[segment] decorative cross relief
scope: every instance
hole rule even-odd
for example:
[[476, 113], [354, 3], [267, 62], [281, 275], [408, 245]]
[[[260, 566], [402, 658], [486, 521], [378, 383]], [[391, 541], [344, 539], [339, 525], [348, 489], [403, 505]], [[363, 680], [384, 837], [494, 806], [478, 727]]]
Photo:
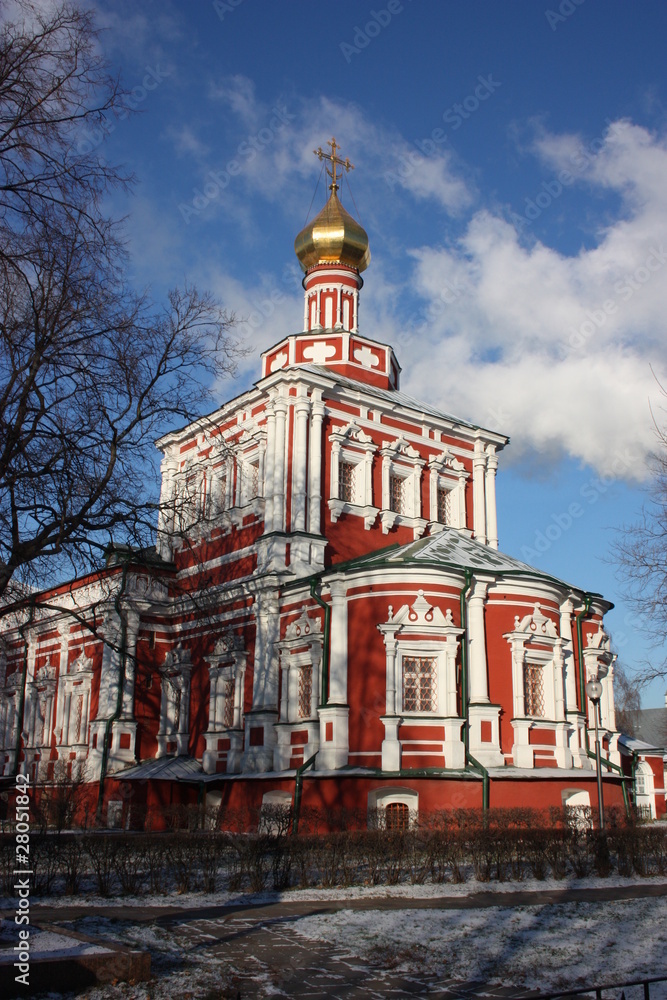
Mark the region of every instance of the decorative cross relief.
[[272, 359], [270, 368], [271, 372], [273, 372], [282, 368], [287, 364], [288, 358], [288, 354], [285, 352], [281, 352]]
[[356, 348], [353, 353], [354, 358], [359, 364], [367, 368], [374, 368], [379, 366], [380, 362], [380, 358], [370, 350], [367, 346], [362, 346], [364, 347]]
[[337, 350], [336, 346], [325, 341], [319, 341], [307, 346], [303, 350], [303, 355], [305, 359], [315, 364], [324, 364], [336, 355]]

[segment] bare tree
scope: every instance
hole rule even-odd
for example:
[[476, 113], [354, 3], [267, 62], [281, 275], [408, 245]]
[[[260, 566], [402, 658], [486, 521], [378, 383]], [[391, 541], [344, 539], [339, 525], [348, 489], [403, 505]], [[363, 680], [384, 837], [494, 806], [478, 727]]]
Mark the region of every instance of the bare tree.
[[635, 677], [628, 673], [624, 665], [618, 659], [614, 666], [614, 693], [616, 724], [617, 730], [629, 736], [638, 736], [638, 713], [641, 707], [640, 695]]
[[[658, 678], [667, 678], [667, 656], [664, 649], [667, 639], [667, 433], [655, 423], [659, 446], [651, 459], [651, 477], [647, 498], [638, 521], [625, 527], [617, 538], [613, 547], [613, 554], [624, 593], [645, 633], [656, 648], [656, 656], [636, 669], [635, 679], [642, 686]], [[660, 386], [663, 395], [667, 395], [664, 388]]]
[[6, 604], [35, 586], [46, 587], [65, 572], [75, 575], [100, 565], [109, 546], [147, 547], [152, 541], [157, 509], [154, 437], [199, 413], [213, 379], [232, 373], [239, 346], [229, 335], [233, 320], [213, 298], [190, 287], [171, 292], [166, 303], [158, 307], [126, 284], [126, 253], [118, 221], [105, 217], [100, 205], [103, 193], [131, 180], [92, 151], [79, 155], [76, 138], [82, 128], [122, 105], [123, 93], [102, 60], [92, 16], [68, 2], [57, 3], [49, 12], [27, 0], [13, 0], [14, 18], [0, 23], [0, 598]]

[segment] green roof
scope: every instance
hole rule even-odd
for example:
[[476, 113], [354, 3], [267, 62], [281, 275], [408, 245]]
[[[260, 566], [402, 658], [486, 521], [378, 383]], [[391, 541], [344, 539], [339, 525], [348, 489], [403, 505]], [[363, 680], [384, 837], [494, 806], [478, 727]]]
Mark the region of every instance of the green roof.
[[394, 545], [343, 563], [335, 564], [324, 575], [338, 571], [352, 571], [358, 568], [417, 566], [454, 569], [461, 571], [468, 570], [495, 575], [514, 575], [541, 579], [569, 589], [583, 590], [487, 545], [479, 543], [455, 528], [445, 528], [437, 534], [400, 546]]

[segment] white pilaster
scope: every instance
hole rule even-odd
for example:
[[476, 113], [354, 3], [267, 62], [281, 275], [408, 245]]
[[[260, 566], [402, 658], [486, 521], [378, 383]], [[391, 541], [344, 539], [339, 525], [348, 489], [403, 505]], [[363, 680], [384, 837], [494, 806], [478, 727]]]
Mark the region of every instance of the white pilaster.
[[310, 435], [309, 462], [309, 516], [308, 529], [311, 534], [321, 534], [321, 505], [322, 487], [321, 482], [322, 460], [322, 432], [325, 407], [322, 401], [322, 394], [320, 390], [314, 390], [312, 397], [312, 411]]
[[488, 693], [486, 648], [485, 637], [484, 604], [488, 588], [488, 582], [475, 581], [473, 590], [468, 600], [468, 637], [470, 672], [470, 701], [477, 704], [489, 701]]
[[306, 387], [300, 384], [297, 389], [297, 398], [295, 406], [294, 437], [294, 445], [292, 457], [292, 512], [291, 527], [293, 531], [306, 531], [306, 504], [307, 500], [306, 489], [307, 465], [308, 421], [310, 410], [310, 402], [307, 397]]
[[487, 457], [484, 451], [484, 443], [478, 438], [475, 443], [475, 451], [473, 459], [473, 523], [474, 539], [486, 545], [486, 520], [485, 497], [485, 473]]
[[347, 703], [348, 631], [348, 617], [346, 593], [347, 587], [345, 580], [332, 580], [330, 584], [331, 602], [331, 626], [329, 680], [329, 703], [343, 705]]
[[274, 487], [276, 432], [276, 418], [272, 400], [266, 407], [267, 421], [265, 467], [265, 512], [264, 529], [265, 533], [273, 532], [274, 518], [274, 499], [273, 495]]
[[274, 403], [274, 408], [276, 425], [275, 430], [274, 468], [272, 493], [273, 497], [273, 531], [285, 531], [285, 511], [284, 506], [285, 490], [285, 453], [287, 402], [281, 397], [277, 397]]
[[489, 545], [498, 550], [497, 508], [496, 507], [496, 473], [498, 465], [498, 460], [496, 455], [494, 446], [487, 446], [487, 464], [485, 478], [486, 520], [487, 520], [486, 531]]
[[136, 672], [136, 651], [140, 618], [139, 612], [134, 609], [129, 609], [126, 613], [125, 658], [125, 668], [124, 673], [121, 718], [125, 720], [132, 720], [134, 716], [134, 703]]
[[577, 713], [576, 666], [573, 647], [572, 623], [573, 603], [569, 598], [560, 606], [560, 634], [564, 642], [563, 652], [564, 656], [564, 666], [566, 701], [566, 710], [570, 713]]

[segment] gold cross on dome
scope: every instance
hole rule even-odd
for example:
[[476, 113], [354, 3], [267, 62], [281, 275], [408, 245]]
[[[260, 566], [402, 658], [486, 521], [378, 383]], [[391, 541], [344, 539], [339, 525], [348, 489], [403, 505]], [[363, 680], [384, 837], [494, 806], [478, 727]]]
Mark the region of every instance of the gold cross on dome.
[[338, 175], [337, 168], [338, 164], [346, 171], [354, 169], [354, 165], [350, 163], [349, 158], [342, 160], [336, 153], [341, 150], [334, 137], [326, 143], [331, 147], [331, 153], [322, 150], [321, 146], [312, 152], [321, 160], [328, 160], [331, 164], [331, 169], [326, 168], [327, 174], [331, 177], [332, 181], [330, 188], [332, 190], [338, 190], [338, 181], [342, 176], [342, 172]]

